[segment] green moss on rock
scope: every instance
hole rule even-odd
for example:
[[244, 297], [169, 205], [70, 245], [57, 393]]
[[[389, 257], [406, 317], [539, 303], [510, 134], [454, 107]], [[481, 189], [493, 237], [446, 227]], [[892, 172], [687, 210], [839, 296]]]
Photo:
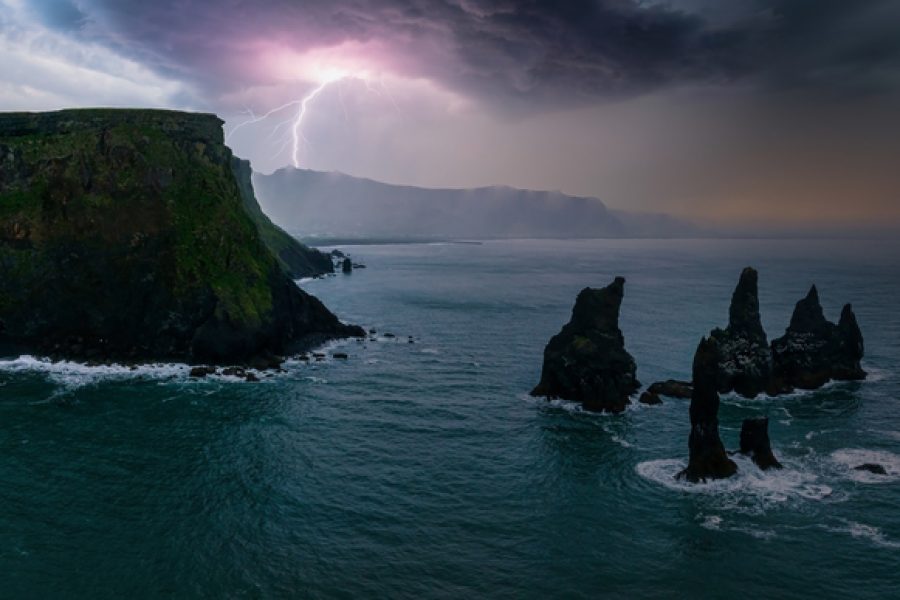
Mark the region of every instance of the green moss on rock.
[[151, 110], [92, 109], [39, 113], [0, 113], [0, 343], [65, 356], [93, 358], [172, 359], [233, 363], [265, 352], [283, 353], [306, 340], [358, 334], [361, 330], [342, 325], [319, 301], [298, 289], [283, 271], [283, 260], [270, 251], [272, 232], [248, 207], [248, 198], [234, 170], [236, 161], [222, 139], [222, 121], [213, 115]]

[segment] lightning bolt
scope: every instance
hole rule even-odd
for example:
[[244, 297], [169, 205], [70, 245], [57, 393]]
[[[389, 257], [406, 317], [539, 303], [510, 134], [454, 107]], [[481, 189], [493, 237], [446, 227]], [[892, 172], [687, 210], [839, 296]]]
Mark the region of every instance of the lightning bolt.
[[295, 168], [299, 168], [299, 159], [300, 139], [302, 135], [302, 125], [303, 119], [306, 114], [308, 105], [327, 87], [332, 83], [339, 81], [345, 78], [342, 78], [329, 81], [325, 81], [301, 99], [296, 118], [293, 123], [292, 132], [293, 145], [292, 156], [293, 163]]
[[226, 143], [239, 130], [249, 125], [261, 122], [284, 110], [296, 106], [297, 111], [294, 117], [278, 124], [273, 131], [273, 135], [278, 129], [287, 124], [291, 124], [290, 133], [291, 131], [292, 150], [291, 154], [292, 162], [295, 168], [300, 168], [299, 154], [303, 141], [306, 141], [302, 131], [303, 122], [308, 110], [310, 103], [328, 87], [332, 84], [338, 83], [348, 79], [360, 79], [366, 82], [367, 87], [369, 87], [368, 81], [363, 77], [356, 75], [345, 75], [326, 79], [300, 99], [292, 101], [277, 107], [261, 115], [256, 115], [251, 111], [247, 111], [250, 118], [238, 124], [228, 132], [225, 138]]
[[[277, 154], [283, 153], [287, 146], [291, 145], [291, 161], [296, 169], [300, 169], [300, 152], [304, 142], [310, 143], [303, 134], [303, 122], [310, 107], [314, 100], [332, 84], [341, 84], [347, 81], [360, 81], [365, 84], [367, 92], [372, 93], [378, 96], [387, 95], [398, 114], [400, 110], [381, 78], [378, 82], [380, 89], [373, 87], [367, 72], [362, 71], [352, 73], [329, 73], [322, 78], [317, 86], [308, 92], [300, 99], [291, 101], [276, 107], [264, 114], [258, 115], [251, 110], [244, 111], [250, 118], [234, 126], [224, 137], [227, 143], [234, 134], [245, 127], [261, 122], [291, 108], [296, 108], [294, 115], [286, 119], [282, 119], [272, 130], [266, 140], [273, 139], [285, 128], [289, 128], [290, 136], [284, 134], [283, 143]], [[347, 109], [344, 104], [343, 87], [339, 85], [338, 89], [341, 106], [344, 112], [344, 118], [347, 119]]]

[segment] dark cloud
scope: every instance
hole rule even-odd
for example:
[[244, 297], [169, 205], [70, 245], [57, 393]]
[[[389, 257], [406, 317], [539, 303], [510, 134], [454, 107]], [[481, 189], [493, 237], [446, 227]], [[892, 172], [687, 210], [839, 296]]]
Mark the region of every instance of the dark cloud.
[[[892, 0], [744, 0], [728, 3], [728, 11], [710, 0], [673, 0], [665, 3], [634, 0], [358, 0], [335, 2], [328, 0], [224, 0], [217, 2], [170, 0], [84, 0], [79, 4], [89, 17], [114, 32], [109, 42], [162, 72], [188, 77], [213, 93], [265, 81], [265, 74], [246, 69], [235, 71], [251, 41], [261, 39], [302, 50], [349, 41], [378, 42], [387, 47], [395, 67], [410, 75], [432, 78], [450, 88], [510, 109], [587, 103], [684, 84], [747, 81], [761, 86], [859, 94], [895, 88], [900, 78], [900, 4]], [[69, 28], [83, 21], [83, 12], [68, 1], [42, 0], [35, 5], [44, 20]]]

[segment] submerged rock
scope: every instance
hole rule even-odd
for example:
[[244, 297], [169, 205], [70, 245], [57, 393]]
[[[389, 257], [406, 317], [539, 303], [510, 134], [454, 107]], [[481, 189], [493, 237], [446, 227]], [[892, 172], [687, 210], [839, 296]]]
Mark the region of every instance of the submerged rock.
[[746, 397], [754, 397], [766, 390], [772, 376], [772, 358], [766, 335], [761, 323], [758, 298], [758, 275], [755, 269], [747, 267], [742, 272], [738, 283], [733, 293], [729, 310], [729, 323], [726, 329], [714, 329], [709, 336], [716, 340], [718, 351], [717, 388], [720, 393], [735, 392]]
[[743, 421], [740, 436], [740, 450], [741, 454], [749, 455], [753, 461], [760, 469], [765, 470], [772, 468], [781, 469], [782, 465], [775, 457], [771, 448], [768, 432], [768, 417], [746, 419]]
[[813, 285], [806, 297], [797, 302], [785, 335], [772, 341], [771, 347], [773, 358], [773, 390], [778, 391], [789, 391], [794, 388], [813, 389], [820, 387], [830, 380], [862, 380], [867, 376], [860, 363], [864, 353], [863, 338], [850, 304], [844, 306], [837, 325], [826, 320], [820, 303], [816, 286]]
[[689, 465], [676, 476], [694, 483], [711, 479], [727, 478], [733, 475], [737, 469], [735, 463], [729, 459], [719, 435], [718, 424], [718, 411], [720, 402], [717, 385], [719, 351], [713, 338], [703, 338], [697, 348], [693, 362], [693, 392], [690, 407]]
[[0, 319], [5, 325], [0, 335], [0, 348], [78, 360], [141, 362], [176, 361], [221, 365], [244, 364], [258, 356], [282, 355], [332, 338], [362, 335], [362, 329], [342, 324], [320, 301], [297, 288], [266, 241], [268, 231], [248, 210], [246, 185], [235, 174], [243, 169], [223, 142], [222, 121], [213, 115], [151, 110], [92, 109], [41, 113], [5, 113], [0, 119], [0, 192]]
[[854, 470], [860, 471], [864, 471], [879, 475], [887, 475], [887, 471], [882, 465], [874, 463], [865, 463], [854, 467]]
[[691, 382], [678, 380], [669, 379], [669, 380], [654, 383], [649, 386], [647, 391], [652, 394], [666, 396], [683, 399], [691, 399], [693, 390]]
[[618, 277], [608, 286], [601, 289], [584, 288], [578, 295], [569, 322], [550, 340], [545, 349], [541, 379], [530, 395], [581, 402], [585, 409], [593, 411], [622, 412], [631, 397], [641, 386], [636, 377], [636, 367], [634, 359], [625, 349], [623, 336], [618, 324], [620, 306], [624, 295], [624, 278]]

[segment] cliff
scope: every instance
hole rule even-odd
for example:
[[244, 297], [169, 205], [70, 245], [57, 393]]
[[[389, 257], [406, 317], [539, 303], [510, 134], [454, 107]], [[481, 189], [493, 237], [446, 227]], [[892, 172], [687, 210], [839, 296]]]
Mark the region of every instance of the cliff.
[[245, 210], [255, 223], [263, 241], [275, 255], [284, 270], [293, 278], [311, 277], [334, 272], [333, 263], [328, 255], [318, 250], [305, 246], [274, 224], [263, 212], [255, 196], [252, 183], [252, 169], [249, 161], [232, 157], [232, 169], [238, 184]]
[[216, 116], [165, 111], [93, 109], [38, 113], [0, 113], [0, 345], [9, 350], [39, 352], [54, 356], [103, 360], [177, 360], [224, 363], [245, 361], [260, 355], [279, 354], [313, 341], [362, 333], [361, 329], [341, 324], [325, 306], [295, 286], [265, 243], [266, 231], [248, 209], [235, 173], [232, 153], [224, 144], [221, 121]]

